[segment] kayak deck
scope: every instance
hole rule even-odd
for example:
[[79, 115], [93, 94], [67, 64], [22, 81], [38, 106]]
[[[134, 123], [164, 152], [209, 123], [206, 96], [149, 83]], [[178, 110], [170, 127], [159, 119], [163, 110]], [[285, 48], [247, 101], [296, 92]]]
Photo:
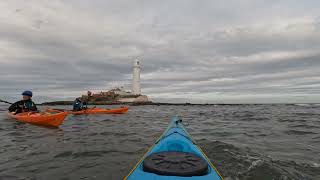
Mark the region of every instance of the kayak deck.
[[[199, 147], [195, 145], [189, 135], [186, 131], [182, 124], [182, 121], [174, 118], [167, 129], [163, 134], [149, 150], [142, 158], [125, 179], [130, 180], [161, 180], [165, 179], [169, 180], [173, 179], [178, 180], [208, 180], [206, 179], [215, 180], [219, 180], [223, 179], [219, 173], [207, 157]], [[145, 172], [143, 169], [143, 162], [147, 156], [159, 152], [186, 152], [194, 154], [202, 158], [206, 161], [208, 165], [208, 169], [207, 174], [199, 176], [172, 176], [160, 175], [153, 173]]]
[[128, 107], [122, 107], [118, 108], [111, 109], [95, 108], [91, 108], [80, 111], [68, 111], [69, 114], [73, 114], [77, 115], [84, 114], [123, 114], [127, 112], [128, 112]]
[[23, 112], [25, 113], [20, 113], [15, 115], [11, 113], [8, 113], [8, 116], [17, 120], [17, 121], [34, 124], [35, 125], [45, 126], [54, 127], [59, 127], [63, 122], [68, 114], [69, 113], [64, 112], [54, 113], [37, 113]]

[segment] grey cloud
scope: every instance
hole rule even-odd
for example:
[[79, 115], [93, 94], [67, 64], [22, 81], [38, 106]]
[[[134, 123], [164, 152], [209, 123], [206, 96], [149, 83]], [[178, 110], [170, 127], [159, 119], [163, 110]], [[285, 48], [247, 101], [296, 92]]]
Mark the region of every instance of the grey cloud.
[[219, 1], [104, 1], [77, 1], [33, 1], [22, 3], [18, 1], [5, 1], [0, 3], [0, 95], [11, 98], [24, 89], [33, 89], [43, 100], [75, 97], [89, 89], [99, 91], [117, 85], [123, 84], [128, 88], [130, 87], [132, 62], [136, 57], [142, 61], [142, 81], [143, 91], [154, 99], [173, 98], [182, 100], [186, 96], [205, 101], [225, 100], [229, 102], [233, 99], [238, 102], [250, 102], [263, 100], [267, 97], [275, 102], [290, 100], [301, 101], [300, 97], [320, 97], [318, 76], [320, 67], [320, 23], [319, 2], [315, 1], [231, 1], [227, 3]]

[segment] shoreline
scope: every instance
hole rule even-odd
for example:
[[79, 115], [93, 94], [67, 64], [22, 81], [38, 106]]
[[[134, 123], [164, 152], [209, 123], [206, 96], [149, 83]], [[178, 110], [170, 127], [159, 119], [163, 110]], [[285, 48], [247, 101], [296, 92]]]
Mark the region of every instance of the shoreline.
[[[227, 105], [231, 106], [248, 105], [296, 105], [303, 104], [301, 105], [308, 104], [312, 105], [320, 104], [320, 103], [207, 103], [203, 104], [199, 103], [169, 103], [149, 102], [140, 102], [132, 103], [116, 102], [97, 102], [93, 103], [88, 103], [88, 105], [126, 105], [135, 106], [154, 105], [159, 106], [163, 105], [168, 106], [219, 106]], [[43, 106], [53, 106], [68, 105], [72, 105], [73, 103], [73, 101], [54, 101], [52, 102], [45, 102], [38, 105]]]

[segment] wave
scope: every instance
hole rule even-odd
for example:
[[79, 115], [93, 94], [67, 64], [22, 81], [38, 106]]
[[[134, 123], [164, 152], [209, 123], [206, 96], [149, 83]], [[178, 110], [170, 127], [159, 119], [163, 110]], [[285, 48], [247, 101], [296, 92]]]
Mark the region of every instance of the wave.
[[303, 104], [299, 103], [297, 104], [293, 104], [296, 106], [309, 107], [320, 107], [320, 104], [316, 104], [312, 103], [308, 104]]
[[289, 131], [284, 131], [289, 135], [302, 135], [313, 134], [317, 134], [317, 133], [309, 131], [294, 130], [287, 130]]
[[217, 141], [200, 140], [199, 142], [204, 149], [208, 156], [219, 170], [225, 178], [227, 180], [234, 180], [263, 179], [286, 180], [290, 179], [310, 180], [316, 177], [320, 177], [320, 167], [318, 163], [310, 164], [301, 164], [294, 161], [285, 161], [274, 159], [268, 156], [263, 155], [255, 152], [248, 148], [240, 148], [233, 145]]

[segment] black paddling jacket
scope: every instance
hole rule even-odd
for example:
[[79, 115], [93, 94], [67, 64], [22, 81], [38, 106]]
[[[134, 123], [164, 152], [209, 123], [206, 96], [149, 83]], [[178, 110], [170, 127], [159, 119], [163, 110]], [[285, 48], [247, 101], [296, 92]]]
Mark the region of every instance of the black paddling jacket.
[[32, 100], [23, 100], [19, 101], [11, 105], [8, 110], [10, 111], [8, 112], [14, 112], [18, 113], [25, 112], [33, 111], [37, 111], [37, 108], [35, 104]]

